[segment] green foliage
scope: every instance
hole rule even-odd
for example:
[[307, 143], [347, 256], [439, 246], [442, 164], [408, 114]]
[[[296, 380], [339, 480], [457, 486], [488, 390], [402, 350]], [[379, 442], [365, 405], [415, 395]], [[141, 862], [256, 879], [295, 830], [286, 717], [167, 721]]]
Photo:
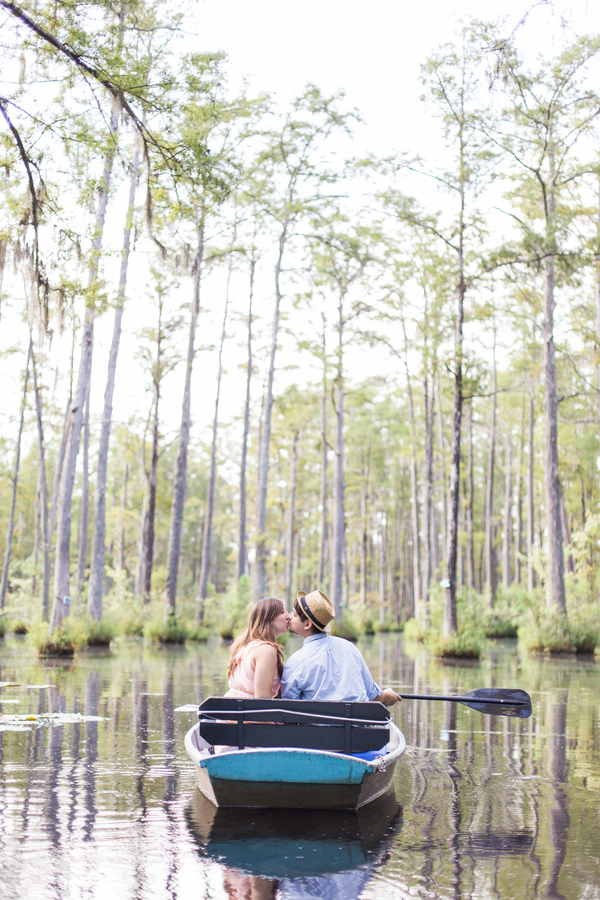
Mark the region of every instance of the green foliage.
[[446, 638], [438, 634], [433, 634], [428, 637], [427, 642], [428, 647], [436, 658], [445, 659], [466, 659], [477, 660], [481, 658], [484, 642], [481, 635], [471, 629], [457, 632]]
[[573, 653], [592, 654], [600, 642], [600, 628], [597, 603], [578, 602], [575, 598], [569, 597], [568, 616], [564, 617], [557, 612], [548, 608], [543, 597], [539, 596], [531, 600], [528, 610], [521, 618], [519, 626], [519, 641], [529, 652], [550, 654]]
[[8, 620], [6, 614], [0, 614], [0, 638], [6, 634], [9, 625]]
[[430, 629], [423, 620], [413, 617], [406, 622], [404, 628], [404, 633], [407, 639], [416, 642], [423, 643]]
[[143, 636], [144, 633], [145, 621], [140, 611], [136, 611], [134, 610], [121, 620], [121, 629], [123, 634], [129, 636]]
[[334, 619], [331, 623], [331, 635], [342, 638], [355, 643], [359, 637], [359, 629], [355, 622], [348, 612], [344, 614], [341, 620]]
[[545, 615], [537, 616], [532, 613], [525, 617], [525, 621], [519, 625], [518, 635], [520, 643], [529, 651], [549, 654], [574, 653], [576, 646], [567, 619], [551, 610], [547, 610]]
[[62, 622], [59, 628], [54, 630], [51, 636], [48, 636], [48, 624], [42, 621], [35, 622], [31, 627], [28, 637], [40, 657], [73, 657], [75, 653], [86, 645], [87, 636], [85, 627], [81, 621], [70, 616]]
[[187, 639], [193, 642], [207, 642], [210, 636], [210, 629], [201, 625], [187, 625]]
[[211, 599], [208, 605], [209, 612], [207, 617], [220, 636], [225, 640], [233, 640], [243, 629], [247, 623], [248, 615], [252, 602], [250, 578], [243, 576], [237, 582], [233, 581], [226, 594]]
[[184, 644], [187, 638], [188, 631], [184, 622], [175, 615], [171, 610], [165, 619], [155, 619], [148, 622], [144, 628], [144, 636], [154, 643], [175, 644]]
[[11, 629], [14, 634], [23, 635], [28, 634], [30, 627], [28, 623], [21, 619], [17, 619], [12, 621], [11, 625]]
[[87, 623], [86, 628], [87, 635], [86, 642], [88, 646], [109, 646], [112, 640], [117, 636], [118, 630], [114, 622], [105, 617], [99, 621], [91, 621]]

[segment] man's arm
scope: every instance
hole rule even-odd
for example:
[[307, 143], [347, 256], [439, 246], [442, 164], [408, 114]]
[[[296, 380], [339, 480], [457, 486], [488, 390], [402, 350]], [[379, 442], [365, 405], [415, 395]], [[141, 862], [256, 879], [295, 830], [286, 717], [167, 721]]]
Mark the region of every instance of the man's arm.
[[402, 701], [401, 695], [389, 688], [383, 690], [380, 694], [373, 698], [374, 701], [380, 702], [389, 707], [394, 705], [398, 701]]
[[298, 686], [297, 679], [294, 674], [294, 668], [296, 667], [290, 665], [290, 661], [288, 661], [284, 667], [281, 678], [281, 698], [287, 700], [292, 700], [301, 699], [301, 692]]

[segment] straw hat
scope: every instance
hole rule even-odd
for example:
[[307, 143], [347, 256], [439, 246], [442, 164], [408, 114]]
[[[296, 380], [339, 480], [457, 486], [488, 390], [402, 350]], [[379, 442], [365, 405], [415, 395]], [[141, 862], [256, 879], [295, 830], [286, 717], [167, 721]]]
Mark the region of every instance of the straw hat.
[[302, 591], [297, 592], [297, 600], [303, 612], [315, 627], [320, 631], [330, 633], [330, 622], [335, 616], [335, 609], [330, 599], [322, 591], [316, 590], [309, 593]]

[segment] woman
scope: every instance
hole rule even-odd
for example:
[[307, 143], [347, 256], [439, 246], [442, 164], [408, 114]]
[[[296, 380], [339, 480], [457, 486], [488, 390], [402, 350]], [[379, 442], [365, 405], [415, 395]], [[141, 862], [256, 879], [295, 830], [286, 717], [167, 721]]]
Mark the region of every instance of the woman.
[[284, 662], [283, 651], [276, 638], [288, 630], [289, 616], [286, 612], [281, 600], [274, 598], [261, 599], [254, 604], [250, 612], [247, 626], [240, 636], [235, 640], [231, 648], [227, 673], [229, 689], [225, 697], [248, 698], [266, 698], [273, 699], [278, 694]]

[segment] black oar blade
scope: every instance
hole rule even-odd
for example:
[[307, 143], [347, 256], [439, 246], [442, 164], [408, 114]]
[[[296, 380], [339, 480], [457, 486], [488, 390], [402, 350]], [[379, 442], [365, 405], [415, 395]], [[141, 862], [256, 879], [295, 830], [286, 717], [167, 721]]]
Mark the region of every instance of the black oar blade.
[[495, 715], [524, 718], [530, 717], [532, 713], [531, 699], [526, 691], [516, 689], [482, 688], [467, 693], [455, 699], [467, 706], [489, 715]]

